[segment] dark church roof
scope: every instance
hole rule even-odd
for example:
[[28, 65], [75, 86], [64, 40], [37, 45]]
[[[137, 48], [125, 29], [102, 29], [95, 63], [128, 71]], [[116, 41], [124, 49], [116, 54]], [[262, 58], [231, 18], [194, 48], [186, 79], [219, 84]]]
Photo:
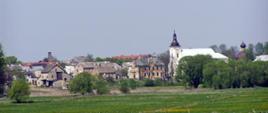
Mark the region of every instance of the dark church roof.
[[242, 48], [246, 48], [246, 45], [243, 41], [240, 46]]
[[174, 30], [173, 39], [171, 43], [170, 47], [180, 47], [180, 45], [177, 40], [177, 36], [175, 32]]

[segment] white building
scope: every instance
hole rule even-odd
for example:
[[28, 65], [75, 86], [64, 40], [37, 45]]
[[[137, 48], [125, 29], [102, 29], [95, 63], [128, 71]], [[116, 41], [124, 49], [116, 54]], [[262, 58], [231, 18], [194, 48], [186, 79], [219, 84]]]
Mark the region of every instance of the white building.
[[259, 55], [261, 56], [256, 56], [256, 59], [253, 61], [268, 61], [268, 55]]
[[176, 34], [174, 31], [173, 38], [173, 39], [170, 46], [169, 51], [170, 55], [169, 70], [169, 75], [174, 76], [176, 75], [175, 71], [177, 67], [179, 64], [180, 59], [181, 59], [186, 56], [205, 55], [209, 55], [213, 58], [215, 59], [228, 60], [228, 57], [220, 53], [216, 53], [213, 49], [209, 48], [195, 48], [187, 49], [181, 48], [180, 44], [178, 43]]

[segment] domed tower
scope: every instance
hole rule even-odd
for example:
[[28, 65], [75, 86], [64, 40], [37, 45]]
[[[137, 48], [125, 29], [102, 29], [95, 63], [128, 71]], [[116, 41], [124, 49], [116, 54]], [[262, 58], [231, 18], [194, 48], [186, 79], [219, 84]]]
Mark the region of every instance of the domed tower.
[[240, 45], [240, 50], [238, 54], [236, 55], [236, 59], [241, 59], [246, 57], [245, 48], [246, 50], [246, 45], [243, 41]]
[[175, 74], [178, 63], [178, 60], [180, 56], [181, 48], [179, 47], [181, 47], [177, 40], [177, 36], [175, 31], [174, 29], [173, 38], [173, 39], [170, 45], [169, 51], [170, 57], [169, 68], [168, 73], [169, 71], [169, 76], [174, 76], [177, 74]]
[[245, 51], [246, 45], [243, 41], [240, 45], [240, 51]]

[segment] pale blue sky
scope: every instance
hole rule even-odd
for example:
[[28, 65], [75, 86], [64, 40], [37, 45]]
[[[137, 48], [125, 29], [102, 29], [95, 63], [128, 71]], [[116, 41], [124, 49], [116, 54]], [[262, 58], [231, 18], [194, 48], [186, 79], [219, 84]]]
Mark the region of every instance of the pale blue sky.
[[0, 41], [4, 47], [6, 55], [15, 55], [21, 60], [28, 61], [39, 60], [46, 56], [48, 51], [52, 51], [55, 56], [60, 59], [70, 58], [74, 56], [83, 55], [90, 53], [96, 56], [111, 56], [123, 54], [129, 54], [158, 53], [167, 50], [172, 38], [173, 29], [176, 29], [179, 41], [183, 48], [209, 47], [211, 45], [224, 43], [228, 45], [239, 45], [243, 40], [247, 43], [252, 43], [268, 41], [268, 0], [131, 0], [43, 0], [0, 0]]

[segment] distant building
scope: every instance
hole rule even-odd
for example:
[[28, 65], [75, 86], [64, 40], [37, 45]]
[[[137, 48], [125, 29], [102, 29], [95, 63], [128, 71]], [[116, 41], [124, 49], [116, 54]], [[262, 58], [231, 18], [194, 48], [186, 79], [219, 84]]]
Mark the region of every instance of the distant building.
[[164, 63], [157, 58], [155, 57], [149, 57], [145, 58], [142, 58], [134, 61], [131, 67], [129, 67], [128, 72], [128, 77], [131, 79], [136, 79], [141, 80], [146, 78], [150, 79], [154, 79], [153, 80], [158, 78], [160, 79], [164, 79], [165, 73], [165, 68]]
[[37, 74], [38, 75], [37, 86], [41, 86], [54, 87], [61, 87], [65, 89], [67, 88], [68, 81], [70, 81], [72, 77], [72, 76], [67, 74], [65, 70], [60, 66], [57, 64], [51, 64], [53, 65], [48, 65], [45, 67], [44, 68], [41, 72], [40, 76]]
[[91, 73], [91, 74], [95, 75], [99, 75], [103, 77], [104, 78], [110, 78], [108, 77], [115, 79], [120, 79], [121, 77], [120, 70], [121, 72], [122, 67], [119, 65], [115, 63], [107, 62], [82, 62], [78, 63], [75, 67], [74, 76], [75, 76], [80, 73], [85, 72]]
[[183, 57], [187, 56], [204, 55], [209, 55], [213, 58], [215, 59], [228, 60], [228, 57], [220, 53], [216, 53], [213, 49], [209, 48], [201, 48], [185, 49], [181, 48], [181, 46], [177, 40], [177, 36], [174, 30], [173, 38], [172, 42], [171, 42], [169, 50], [170, 56], [169, 68], [169, 72], [168, 72], [170, 76], [174, 76], [176, 75], [176, 71], [178, 64], [179, 66], [179, 62]]
[[112, 59], [123, 60], [136, 60], [140, 58], [144, 58], [149, 56], [151, 55], [121, 55], [119, 56], [113, 56]]
[[259, 55], [261, 56], [256, 56], [256, 59], [253, 61], [268, 61], [268, 55]]

